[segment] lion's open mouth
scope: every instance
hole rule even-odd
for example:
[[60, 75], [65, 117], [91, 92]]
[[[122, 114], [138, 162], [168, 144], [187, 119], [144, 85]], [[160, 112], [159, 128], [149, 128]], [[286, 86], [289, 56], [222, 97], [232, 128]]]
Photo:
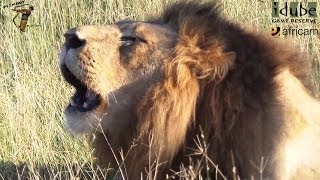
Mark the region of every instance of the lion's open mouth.
[[74, 95], [71, 99], [70, 103], [70, 107], [76, 111], [85, 112], [93, 110], [99, 106], [101, 102], [101, 96], [97, 94], [93, 91], [85, 87], [82, 89], [77, 89], [75, 94]]
[[89, 89], [84, 83], [77, 79], [65, 65], [62, 65], [61, 70], [63, 76], [68, 83], [75, 87], [76, 91], [72, 98], [71, 98], [69, 106], [67, 108], [73, 111], [87, 112], [96, 109], [102, 102], [102, 96], [98, 94], [93, 90]]

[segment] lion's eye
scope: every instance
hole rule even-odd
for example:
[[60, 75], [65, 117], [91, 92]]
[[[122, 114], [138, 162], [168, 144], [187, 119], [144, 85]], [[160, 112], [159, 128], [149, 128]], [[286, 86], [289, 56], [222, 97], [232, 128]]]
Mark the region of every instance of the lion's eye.
[[146, 40], [143, 39], [135, 36], [123, 36], [122, 35], [121, 40], [123, 46], [127, 46], [138, 43], [142, 42], [143, 43], [147, 43]]

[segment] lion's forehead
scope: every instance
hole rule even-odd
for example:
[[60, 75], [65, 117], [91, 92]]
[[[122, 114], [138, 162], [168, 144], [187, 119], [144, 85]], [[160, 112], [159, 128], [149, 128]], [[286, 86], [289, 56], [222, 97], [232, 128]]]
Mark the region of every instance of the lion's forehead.
[[124, 22], [115, 23], [119, 28], [122, 34], [122, 36], [137, 36], [146, 40], [150, 43], [154, 44], [159, 43], [164, 43], [171, 42], [169, 43], [176, 41], [178, 34], [176, 30], [174, 28], [167, 24], [163, 24], [151, 23], [139, 21], [130, 21], [132, 22], [128, 22], [122, 23]]
[[82, 26], [75, 28], [70, 29], [65, 33], [68, 34], [76, 34], [79, 38], [80, 39], [88, 41], [88, 42], [93, 41], [103, 41], [107, 38], [117, 40], [121, 37], [121, 33], [122, 34], [120, 30], [117, 26], [113, 24], [114, 25], [90, 25]]
[[146, 40], [149, 43], [155, 45], [160, 45], [170, 46], [174, 45], [177, 40], [178, 36], [178, 32], [174, 28], [167, 24], [150, 23], [146, 22], [138, 21], [128, 21], [124, 22], [120, 21], [110, 25], [90, 25], [80, 26], [76, 28], [69, 29], [65, 34], [76, 34], [79, 38], [88, 42], [104, 42], [111, 43], [118, 42], [122, 36], [136, 36]]

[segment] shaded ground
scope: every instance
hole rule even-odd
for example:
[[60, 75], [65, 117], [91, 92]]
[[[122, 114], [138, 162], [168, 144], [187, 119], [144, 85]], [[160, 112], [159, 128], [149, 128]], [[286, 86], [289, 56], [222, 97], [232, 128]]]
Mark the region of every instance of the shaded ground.
[[41, 166], [34, 168], [29, 168], [29, 166], [25, 164], [17, 165], [11, 162], [0, 162], [0, 179], [10, 180], [23, 179], [21, 180], [34, 179], [42, 179], [46, 180], [59, 179], [91, 179], [112, 179], [113, 173], [109, 170], [100, 168], [96, 165], [85, 164], [84, 166], [75, 165], [71, 167], [51, 166]]

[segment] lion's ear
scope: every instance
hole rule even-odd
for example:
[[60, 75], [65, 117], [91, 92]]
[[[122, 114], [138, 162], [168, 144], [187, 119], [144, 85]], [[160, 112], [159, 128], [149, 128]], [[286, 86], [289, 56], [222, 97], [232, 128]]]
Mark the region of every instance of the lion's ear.
[[224, 59], [229, 62], [234, 62], [236, 58], [236, 53], [234, 51], [231, 51], [227, 52], [222, 55], [222, 59]]
[[224, 52], [221, 48], [216, 48], [218, 49], [210, 50], [213, 48], [211, 48], [208, 53], [209, 54], [208, 57], [204, 57], [202, 60], [206, 62], [203, 64], [207, 63], [210, 65], [209, 66], [211, 78], [216, 78], [220, 80], [224, 77], [233, 66], [236, 59], [236, 53], [233, 51]]
[[189, 68], [193, 68], [195, 72], [194, 72], [198, 79], [203, 79], [205, 78], [209, 80], [209, 81], [213, 80], [220, 81], [224, 78], [230, 69], [232, 68], [236, 58], [236, 54], [234, 51], [224, 52], [219, 48], [216, 48], [218, 49], [204, 51], [203, 50], [202, 55], [193, 55], [194, 61], [197, 61], [194, 65]]
[[206, 78], [210, 80], [222, 80], [228, 72], [232, 67], [236, 59], [236, 52], [232, 51], [225, 51], [223, 46], [223, 42], [219, 42], [219, 39], [213, 41], [208, 40], [203, 36], [194, 33], [187, 30], [180, 32], [180, 36], [179, 41], [175, 48], [176, 56], [173, 62], [176, 63], [182, 63], [186, 64], [194, 75], [200, 79]]

